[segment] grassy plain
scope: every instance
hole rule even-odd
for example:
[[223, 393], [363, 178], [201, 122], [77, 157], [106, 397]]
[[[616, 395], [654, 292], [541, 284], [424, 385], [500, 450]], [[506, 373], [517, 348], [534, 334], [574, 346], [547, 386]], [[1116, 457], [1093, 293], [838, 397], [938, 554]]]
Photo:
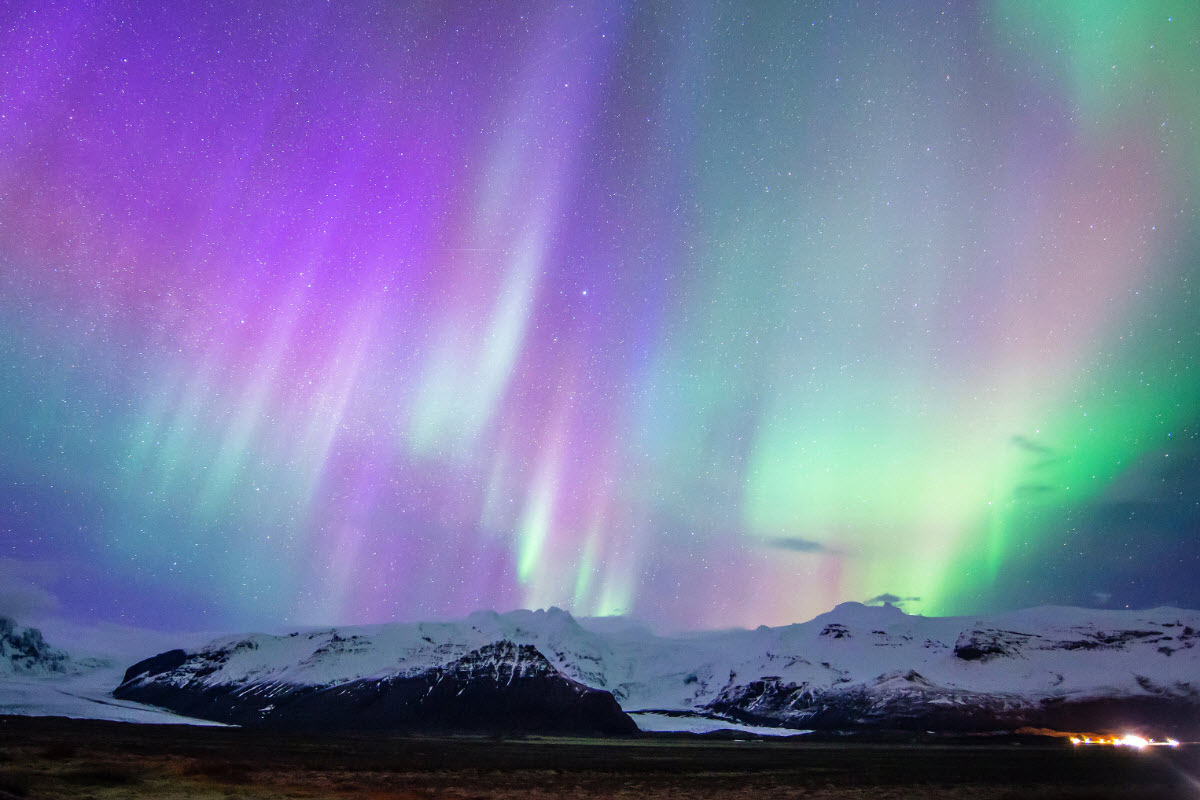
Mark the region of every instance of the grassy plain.
[[113, 800], [120, 798], [184, 798], [262, 800], [334, 798], [479, 800], [639, 798], [766, 800], [796, 798], [848, 800], [922, 798], [933, 800], [1168, 800], [1200, 797], [1200, 747], [1140, 751], [1106, 748], [1073, 748], [1060, 742], [929, 743], [816, 741], [746, 741], [652, 737], [618, 740], [446, 738], [408, 736], [296, 735], [231, 728], [145, 725], [51, 718], [0, 717], [0, 800], [58, 798]]

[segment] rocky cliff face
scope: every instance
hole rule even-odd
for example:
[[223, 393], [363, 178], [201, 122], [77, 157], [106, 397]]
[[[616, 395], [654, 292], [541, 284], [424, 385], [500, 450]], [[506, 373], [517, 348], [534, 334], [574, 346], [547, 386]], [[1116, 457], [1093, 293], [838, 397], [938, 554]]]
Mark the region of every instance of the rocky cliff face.
[[616, 735], [636, 733], [637, 728], [609, 693], [570, 680], [553, 667], [534, 646], [499, 640], [446, 663], [411, 675], [391, 674], [323, 685], [229, 682], [214, 678], [237, 650], [255, 646], [250, 641], [235, 644], [232, 651], [210, 650], [189, 656], [181, 651], [165, 653], [131, 667], [114, 696], [165, 707], [182, 714], [240, 725], [310, 729], [332, 729]]

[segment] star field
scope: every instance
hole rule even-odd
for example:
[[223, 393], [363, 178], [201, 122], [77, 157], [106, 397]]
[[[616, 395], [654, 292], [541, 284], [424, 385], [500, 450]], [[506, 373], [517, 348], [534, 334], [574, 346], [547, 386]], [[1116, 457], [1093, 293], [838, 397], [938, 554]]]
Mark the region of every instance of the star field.
[[763, 3], [585, 2], [148, 3], [13, 0], [0, 11], [0, 604], [82, 619], [181, 627], [367, 622], [556, 604], [580, 615], [631, 614], [668, 627], [780, 624], [804, 620], [842, 601], [895, 597], [908, 611], [942, 615], [1037, 604], [1200, 606], [1200, 225], [1200, 11], [1190, 2]]

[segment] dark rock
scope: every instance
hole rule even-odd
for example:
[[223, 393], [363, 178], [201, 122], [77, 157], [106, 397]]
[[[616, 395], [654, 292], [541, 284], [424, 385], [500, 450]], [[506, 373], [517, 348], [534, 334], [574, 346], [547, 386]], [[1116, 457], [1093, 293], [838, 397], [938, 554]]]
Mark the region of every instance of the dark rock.
[[995, 657], [1004, 657], [1019, 656], [1022, 645], [1032, 637], [1026, 634], [988, 629], [990, 630], [975, 630], [961, 634], [955, 644], [954, 654], [957, 658], [967, 661], [985, 661]]
[[138, 677], [150, 678], [174, 670], [183, 664], [189, 657], [183, 649], [174, 649], [146, 659], [128, 668], [124, 675], [122, 683], [126, 684]]
[[837, 639], [846, 638], [850, 638], [850, 634], [846, 626], [837, 623], [826, 625], [820, 634], [823, 637], [829, 637]]

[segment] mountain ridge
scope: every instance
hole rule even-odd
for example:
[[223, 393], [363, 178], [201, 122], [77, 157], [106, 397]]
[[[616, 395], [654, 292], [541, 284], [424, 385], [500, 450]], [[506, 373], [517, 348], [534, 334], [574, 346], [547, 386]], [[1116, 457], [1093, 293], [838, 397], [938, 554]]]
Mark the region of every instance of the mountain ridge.
[[[131, 700], [142, 699], [184, 713], [197, 713], [197, 696], [237, 696], [244, 707], [216, 720], [248, 725], [269, 704], [268, 718], [285, 720], [276, 699], [285, 698], [306, 722], [325, 716], [351, 728], [358, 723], [335, 706], [336, 688], [360, 701], [367, 688], [443, 679], [461, 660], [502, 643], [541, 665], [539, 678], [611, 696], [623, 714], [664, 713], [793, 730], [881, 728], [975, 732], [1031, 726], [1098, 730], [1133, 726], [1163, 735], [1200, 736], [1200, 612], [1166, 607], [1139, 612], [1044, 607], [1000, 614], [942, 618], [911, 616], [895, 607], [847, 603], [806, 622], [780, 627], [660, 636], [636, 625], [588, 624], [555, 607], [544, 611], [477, 612], [457, 621], [339, 627], [282, 636], [255, 635], [222, 637], [195, 651], [167, 651], [148, 669], [131, 668], [114, 696]], [[497, 681], [459, 672], [459, 687], [479, 681], [499, 690]], [[459, 714], [447, 705], [427, 724], [437, 727]], [[612, 720], [583, 728], [619, 730], [628, 726]], [[422, 719], [394, 710], [410, 726], [421, 727]], [[294, 705], [309, 695], [326, 698]]]

